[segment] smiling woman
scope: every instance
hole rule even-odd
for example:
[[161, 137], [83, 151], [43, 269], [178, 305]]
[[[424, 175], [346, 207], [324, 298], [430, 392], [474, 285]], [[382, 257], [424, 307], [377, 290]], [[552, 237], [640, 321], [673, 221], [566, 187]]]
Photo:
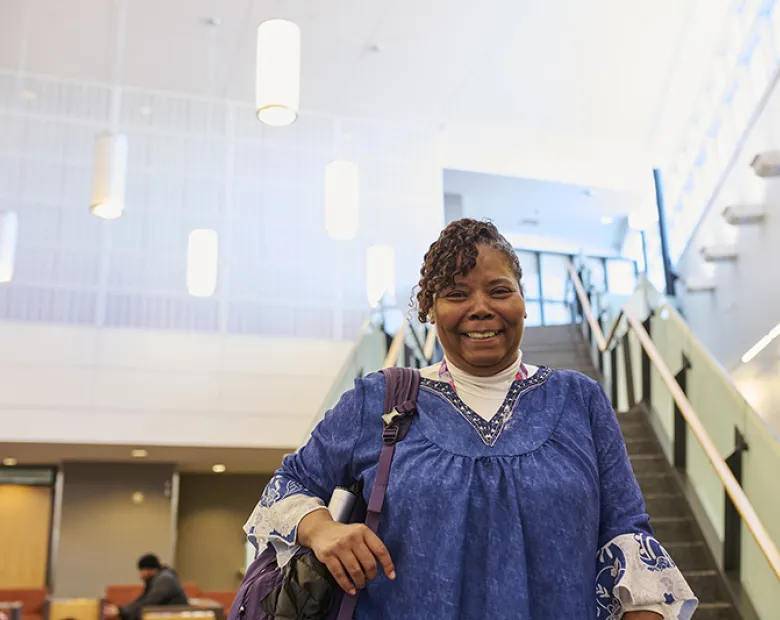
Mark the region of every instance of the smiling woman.
[[516, 362], [523, 333], [526, 310], [521, 281], [522, 271], [517, 255], [510, 244], [503, 238], [493, 224], [464, 219], [451, 223], [426, 254], [417, 295], [420, 320], [436, 324], [442, 346], [455, 365], [476, 376], [492, 376]]
[[[450, 223], [426, 254], [416, 297], [420, 320], [435, 322], [445, 357], [441, 363], [422, 370], [415, 414], [404, 440], [396, 445], [389, 485], [377, 466], [385, 437], [397, 415], [384, 418], [385, 380], [379, 373], [366, 376], [328, 413], [302, 449], [284, 460], [245, 527], [250, 540], [261, 550], [270, 544], [280, 566], [288, 566], [302, 546], [309, 547], [347, 593], [357, 593], [356, 620], [407, 618], [522, 620], [549, 618], [577, 620], [689, 620], [698, 603], [668, 554], [654, 538], [614, 411], [599, 384], [578, 373], [525, 364], [520, 348], [526, 312], [520, 263], [511, 246], [491, 223], [465, 219]], [[362, 482], [363, 498], [368, 503], [373, 485], [386, 486], [378, 529], [334, 521], [325, 505], [337, 487], [347, 488]]]

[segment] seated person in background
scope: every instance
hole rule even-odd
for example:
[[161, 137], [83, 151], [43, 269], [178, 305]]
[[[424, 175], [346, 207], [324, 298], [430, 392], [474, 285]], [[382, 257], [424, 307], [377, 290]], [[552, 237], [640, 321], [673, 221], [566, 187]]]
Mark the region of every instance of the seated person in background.
[[103, 615], [107, 618], [120, 618], [124, 620], [140, 620], [142, 608], [152, 606], [170, 606], [188, 605], [188, 600], [177, 575], [173, 569], [163, 566], [157, 556], [152, 554], [148, 554], [141, 557], [138, 561], [138, 568], [141, 579], [144, 583], [144, 590], [140, 597], [128, 604], [118, 608], [114, 605], [110, 604], [105, 607]]

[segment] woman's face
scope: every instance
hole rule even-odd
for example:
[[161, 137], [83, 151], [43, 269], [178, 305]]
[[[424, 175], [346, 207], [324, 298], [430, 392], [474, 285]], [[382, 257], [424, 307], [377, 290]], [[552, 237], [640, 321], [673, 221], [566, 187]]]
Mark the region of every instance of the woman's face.
[[490, 376], [504, 370], [516, 360], [523, 334], [526, 309], [521, 287], [508, 261], [502, 252], [484, 245], [479, 245], [476, 265], [467, 276], [456, 276], [454, 286], [438, 293], [434, 299], [433, 318], [441, 344], [447, 357], [457, 367], [475, 376]]

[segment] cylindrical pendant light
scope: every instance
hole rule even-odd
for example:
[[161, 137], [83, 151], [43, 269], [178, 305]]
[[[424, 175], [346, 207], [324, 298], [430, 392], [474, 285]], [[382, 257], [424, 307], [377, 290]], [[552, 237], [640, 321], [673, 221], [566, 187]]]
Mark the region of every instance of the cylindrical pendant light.
[[340, 160], [327, 164], [325, 171], [325, 221], [326, 229], [330, 237], [336, 240], [350, 240], [355, 238], [359, 227], [360, 191], [359, 169], [356, 163]]
[[213, 295], [216, 289], [218, 270], [218, 235], [215, 230], [207, 229], [195, 229], [190, 232], [188, 240], [187, 275], [187, 286], [189, 294], [196, 297], [209, 297]]
[[257, 31], [256, 102], [257, 117], [262, 122], [271, 126], [283, 126], [290, 125], [296, 120], [299, 108], [300, 88], [301, 37], [299, 27], [292, 22], [280, 19], [271, 19], [260, 24]]
[[394, 296], [396, 275], [395, 266], [395, 254], [394, 247], [389, 245], [373, 245], [368, 248], [366, 254], [366, 287], [369, 304], [373, 307], [379, 303], [385, 295]]
[[0, 283], [6, 283], [11, 281], [13, 277], [17, 242], [18, 236], [18, 215], [14, 212], [0, 212]]
[[96, 142], [91, 205], [90, 209], [93, 214], [104, 219], [110, 220], [119, 218], [122, 214], [124, 209], [127, 163], [128, 144], [126, 135], [108, 133], [99, 136]]

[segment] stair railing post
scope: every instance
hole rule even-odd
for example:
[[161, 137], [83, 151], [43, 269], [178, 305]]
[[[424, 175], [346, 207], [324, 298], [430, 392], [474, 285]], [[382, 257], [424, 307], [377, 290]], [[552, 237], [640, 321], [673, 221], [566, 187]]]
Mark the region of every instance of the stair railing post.
[[618, 408], [618, 391], [617, 368], [617, 361], [618, 357], [617, 352], [617, 346], [613, 345], [610, 351], [610, 363], [611, 367], [610, 372], [610, 383], [611, 399], [613, 408]]
[[[723, 555], [723, 570], [732, 577], [739, 579], [741, 570], [741, 539], [742, 519], [729, 495], [724, 490], [725, 498], [724, 532]], [[725, 460], [738, 483], [742, 485], [742, 466], [743, 462], [742, 455], [748, 450], [748, 446], [743, 435], [735, 427], [735, 451]]]
[[630, 341], [630, 332], [626, 332], [622, 339], [623, 347], [627, 400], [629, 409], [634, 407], [636, 403], [632, 361]]
[[[643, 346], [642, 348], [642, 362], [641, 366], [642, 380], [642, 401], [648, 408], [652, 409], [651, 372], [651, 361]], [[651, 325], [652, 311], [647, 319], [643, 323], [643, 327], [652, 339]]]
[[[685, 473], [687, 466], [687, 441], [688, 425], [679, 408], [675, 400], [674, 407], [674, 428], [673, 451], [673, 464], [678, 471]], [[683, 393], [687, 396], [687, 372], [691, 367], [689, 358], [684, 354], [682, 356], [682, 367], [675, 377], [678, 384]]]
[[[597, 348], [598, 362], [598, 369], [602, 379], [604, 375], [605, 357], [606, 353]], [[604, 334], [604, 320], [603, 315], [599, 315], [598, 320], [599, 325], [602, 332]], [[592, 350], [593, 343], [589, 342], [589, 344]]]

